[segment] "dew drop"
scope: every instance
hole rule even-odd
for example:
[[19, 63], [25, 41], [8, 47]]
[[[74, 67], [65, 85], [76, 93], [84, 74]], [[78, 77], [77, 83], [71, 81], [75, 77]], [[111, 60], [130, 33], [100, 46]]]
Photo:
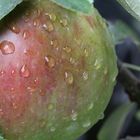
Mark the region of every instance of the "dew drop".
[[84, 123], [83, 122], [83, 127], [86, 128], [90, 126], [91, 124], [91, 122], [89, 120], [87, 121]]
[[49, 104], [48, 106], [48, 110], [52, 110], [54, 108], [53, 104]]
[[96, 70], [100, 69], [101, 65], [99, 61], [97, 60], [96, 60], [94, 65], [96, 69]]
[[15, 90], [13, 87], [9, 90], [12, 92]]
[[53, 14], [49, 14], [49, 17], [51, 21], [55, 21], [56, 19], [56, 15], [52, 13]]
[[46, 125], [46, 122], [44, 120], [40, 125], [41, 129], [42, 128]]
[[66, 83], [70, 85], [73, 84], [74, 80], [73, 74], [70, 72], [65, 72], [65, 79]]
[[83, 72], [83, 78], [85, 81], [88, 80], [88, 73], [87, 72]]
[[15, 74], [15, 70], [12, 70], [11, 73], [13, 76]]
[[54, 31], [54, 27], [52, 23], [50, 22], [46, 23], [48, 24], [43, 24], [43, 28], [47, 31], [50, 32]]
[[51, 40], [50, 44], [52, 45], [50, 46], [54, 46], [52, 47], [57, 48], [58, 42], [57, 40]]
[[0, 44], [0, 49], [3, 55], [13, 54], [15, 51], [15, 46], [12, 42], [8, 41], [4, 40], [6, 41], [2, 41]]
[[5, 72], [6, 71], [1, 70], [0, 72], [0, 76], [4, 76]]
[[116, 80], [116, 76], [114, 76], [112, 80], [114, 83]]
[[63, 48], [64, 51], [68, 53], [69, 53], [73, 50], [68, 46], [67, 46]]
[[55, 132], [56, 128], [55, 130], [55, 127], [51, 127], [50, 130], [51, 132]]
[[34, 10], [34, 15], [39, 16], [40, 16], [41, 12], [40, 8], [39, 10], [38, 8], [35, 12]]
[[33, 87], [27, 87], [27, 90], [31, 93], [35, 92], [37, 90]]
[[28, 23], [30, 19], [28, 19], [30, 18], [24, 15], [23, 18], [24, 22], [27, 23]]
[[13, 109], [17, 109], [17, 106], [15, 102], [12, 103]]
[[50, 56], [46, 56], [45, 58], [46, 64], [47, 62], [48, 67], [53, 68], [55, 65], [55, 59]]
[[99, 118], [101, 121], [104, 117], [104, 113], [101, 113]]
[[94, 103], [92, 103], [88, 106], [88, 110], [89, 110], [93, 109], [94, 105]]
[[25, 40], [29, 38], [30, 34], [28, 30], [24, 30], [22, 35]]
[[79, 127], [79, 126], [76, 122], [72, 122], [74, 123], [70, 123], [72, 124], [65, 129], [69, 132], [76, 132], [76, 131]]
[[23, 65], [21, 68], [20, 73], [22, 77], [27, 78], [30, 76], [30, 72], [27, 66], [28, 65]]
[[78, 117], [77, 111], [76, 113], [73, 109], [72, 112], [71, 117], [73, 121], [76, 121], [77, 119], [77, 115]]
[[36, 27], [40, 25], [39, 19], [37, 18], [33, 20], [33, 25]]
[[68, 23], [67, 19], [64, 19], [60, 20], [61, 25], [65, 27], [66, 25], [67, 27]]
[[70, 58], [69, 60], [71, 64], [75, 64], [75, 59], [71, 57]]
[[37, 77], [34, 81], [34, 84], [38, 85], [39, 83], [39, 79]]
[[104, 74], [107, 75], [108, 71], [107, 67], [106, 69], [105, 67]]
[[17, 34], [20, 33], [20, 29], [17, 25], [13, 23], [14, 24], [9, 25], [10, 30], [15, 33]]
[[48, 25], [48, 29], [47, 30], [48, 32], [52, 32], [54, 30], [54, 26], [50, 23]]
[[84, 49], [84, 53], [87, 58], [89, 55], [88, 51], [86, 50], [88, 49]]

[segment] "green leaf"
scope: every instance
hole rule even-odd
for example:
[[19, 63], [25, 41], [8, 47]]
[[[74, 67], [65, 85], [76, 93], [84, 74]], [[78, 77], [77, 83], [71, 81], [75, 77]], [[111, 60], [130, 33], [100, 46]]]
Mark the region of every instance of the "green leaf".
[[140, 0], [117, 0], [127, 11], [137, 19], [140, 21]]
[[18, 4], [22, 2], [22, 0], [0, 0], [0, 20], [15, 8]]
[[134, 43], [139, 46], [140, 46], [140, 39], [139, 37], [128, 25], [121, 21], [118, 21], [114, 23], [112, 24], [113, 23], [109, 23], [109, 28], [113, 35], [114, 43], [117, 44], [124, 40], [125, 39], [129, 37], [132, 39], [133, 39]]
[[140, 110], [137, 111], [135, 116], [138, 121], [140, 121]]
[[94, 0], [50, 0], [61, 6], [72, 11], [80, 12], [81, 13], [86, 14], [90, 14], [90, 13], [92, 10], [92, 4], [90, 3]]
[[93, 3], [95, 1], [93, 0], [87, 0], [91, 3]]
[[122, 128], [126, 118], [128, 114], [135, 106], [135, 104], [131, 103], [127, 103], [122, 105], [117, 109], [115, 110], [107, 120], [101, 129], [98, 135], [98, 140], [117, 140], [117, 139]]
[[6, 140], [1, 136], [0, 136], [0, 140]]

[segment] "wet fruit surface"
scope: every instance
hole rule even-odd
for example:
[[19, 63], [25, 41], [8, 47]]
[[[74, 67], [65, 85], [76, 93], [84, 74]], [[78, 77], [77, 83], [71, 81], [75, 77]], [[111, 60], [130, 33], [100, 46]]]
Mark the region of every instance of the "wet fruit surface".
[[62, 8], [48, 1], [43, 0], [40, 2], [36, 0], [33, 3], [25, 2], [6, 18], [1, 25], [0, 34], [0, 115], [0, 125], [3, 136], [9, 140], [62, 140], [66, 139], [70, 140], [74, 140], [99, 120], [103, 116], [103, 112], [110, 98], [113, 88], [117, 71], [116, 68], [116, 59], [112, 43], [104, 21], [101, 18], [94, 8], [92, 16], [88, 16], [77, 14]]

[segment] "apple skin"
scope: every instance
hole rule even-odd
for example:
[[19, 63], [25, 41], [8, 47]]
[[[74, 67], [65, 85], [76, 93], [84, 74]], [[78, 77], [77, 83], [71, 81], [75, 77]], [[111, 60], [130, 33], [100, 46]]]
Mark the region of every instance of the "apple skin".
[[0, 124], [1, 132], [6, 140], [73, 140], [79, 137], [100, 119], [103, 117], [103, 113], [111, 97], [117, 73], [116, 57], [113, 45], [109, 31], [107, 29], [105, 21], [100, 16], [97, 11], [93, 7], [93, 13], [89, 16], [67, 10], [47, 0], [36, 0], [24, 2], [0, 23], [0, 95]]

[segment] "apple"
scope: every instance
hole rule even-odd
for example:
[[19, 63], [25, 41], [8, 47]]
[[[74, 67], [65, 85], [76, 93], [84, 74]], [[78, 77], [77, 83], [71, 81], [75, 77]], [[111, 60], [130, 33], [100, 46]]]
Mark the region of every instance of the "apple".
[[86, 15], [70, 11], [48, 0], [35, 0], [33, 1], [27, 1], [19, 6], [0, 23], [0, 104], [0, 126], [3, 137], [8, 140], [73, 140], [77, 138], [85, 132], [99, 120], [103, 117], [103, 113], [111, 97], [117, 72], [116, 57], [111, 37], [105, 22], [94, 7], [91, 15]]

